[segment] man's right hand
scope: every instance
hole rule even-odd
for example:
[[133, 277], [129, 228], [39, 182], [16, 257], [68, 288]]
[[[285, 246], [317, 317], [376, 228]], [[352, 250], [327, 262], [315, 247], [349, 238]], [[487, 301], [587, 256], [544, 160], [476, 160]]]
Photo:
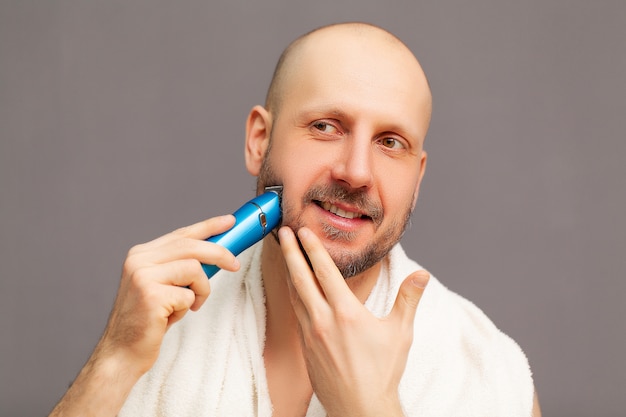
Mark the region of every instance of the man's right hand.
[[105, 352], [116, 355], [129, 366], [142, 374], [152, 367], [157, 358], [163, 336], [170, 325], [181, 319], [189, 309], [198, 310], [210, 294], [209, 281], [202, 268], [201, 263], [216, 265], [223, 269], [233, 271], [239, 269], [239, 263], [232, 253], [218, 245], [203, 241], [208, 237], [224, 232], [234, 226], [234, 216], [228, 215], [210, 219], [172, 232], [147, 243], [135, 246], [129, 252], [125, 261], [119, 290], [106, 330], [99, 345]]
[[[239, 263], [233, 254], [223, 247], [203, 240], [230, 229], [236, 220], [231, 214], [210, 219], [172, 232], [147, 243], [135, 246], [129, 252], [125, 261], [118, 293], [105, 331], [88, 362], [66, 394], [51, 415], [91, 415], [86, 409], [99, 410], [94, 415], [116, 415], [137, 380], [152, 367], [158, 356], [163, 338], [169, 326], [181, 319], [189, 310], [198, 310], [210, 294], [210, 284], [200, 264], [212, 264], [229, 271], [237, 271]], [[98, 408], [99, 396], [107, 406]]]

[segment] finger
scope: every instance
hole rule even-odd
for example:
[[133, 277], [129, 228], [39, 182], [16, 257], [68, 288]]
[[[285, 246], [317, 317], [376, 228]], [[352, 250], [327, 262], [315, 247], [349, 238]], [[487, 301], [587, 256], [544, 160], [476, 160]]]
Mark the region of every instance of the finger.
[[196, 239], [205, 239], [209, 237], [226, 231], [232, 227], [235, 223], [235, 217], [231, 214], [226, 214], [228, 215], [219, 216], [204, 220], [195, 224], [177, 229], [171, 234]]
[[287, 227], [282, 227], [278, 233], [281, 248], [289, 273], [289, 278], [288, 282], [295, 294], [291, 298], [295, 308], [300, 301], [306, 310], [310, 311], [317, 305], [324, 301], [324, 296], [300, 248], [297, 240], [292, 230]]
[[193, 303], [190, 307], [191, 311], [195, 311], [199, 310], [209, 296], [211, 291], [210, 282], [207, 278], [201, 265], [197, 264], [194, 264], [190, 272], [189, 277], [192, 281], [187, 287], [193, 291], [195, 295], [195, 299]]
[[166, 307], [171, 306], [170, 312], [189, 309], [190, 308], [196, 310], [201, 306], [210, 294], [210, 284], [203, 272], [200, 262], [192, 259], [183, 259], [163, 264], [146, 267], [140, 269], [133, 275], [132, 279], [139, 281], [136, 285], [141, 288], [147, 286], [151, 283], [159, 284], [167, 288], [162, 300], [162, 305]]
[[389, 318], [412, 324], [418, 306], [424, 291], [429, 281], [430, 275], [426, 270], [418, 270], [409, 275], [403, 282], [400, 287], [394, 306], [389, 316]]
[[168, 316], [167, 325], [168, 327], [182, 319], [186, 313], [190, 310], [196, 298], [190, 295], [191, 290], [185, 288], [170, 286], [165, 290], [169, 292], [168, 297], [170, 301], [166, 309]]
[[239, 269], [239, 262], [234, 255], [227, 249], [215, 243], [189, 238], [180, 238], [166, 243], [149, 251], [134, 255], [136, 258], [134, 261], [139, 264], [144, 264], [148, 263], [157, 264], [165, 263], [181, 259], [196, 259], [205, 264], [214, 265], [226, 270], [235, 271]]
[[298, 231], [298, 236], [302, 245], [308, 256], [314, 271], [315, 276], [329, 304], [333, 306], [340, 304], [344, 305], [348, 299], [357, 301], [331, 257], [317, 236], [305, 226]]
[[139, 253], [151, 250], [155, 248], [177, 239], [184, 238], [203, 240], [215, 235], [222, 233], [230, 229], [235, 224], [235, 219], [233, 215], [229, 214], [227, 215], [219, 216], [204, 220], [194, 224], [180, 228], [146, 243], [135, 246], [131, 249], [131, 253]]

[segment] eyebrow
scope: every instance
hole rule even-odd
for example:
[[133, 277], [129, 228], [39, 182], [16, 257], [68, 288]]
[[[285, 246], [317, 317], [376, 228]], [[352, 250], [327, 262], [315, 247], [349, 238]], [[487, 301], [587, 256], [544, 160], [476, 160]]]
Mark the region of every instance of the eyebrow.
[[336, 117], [346, 119], [346, 118], [351, 119], [347, 113], [334, 106], [330, 107], [331, 106], [318, 105], [320, 106], [316, 106], [309, 108], [305, 108], [297, 114], [300, 116], [323, 114], [329, 114]]

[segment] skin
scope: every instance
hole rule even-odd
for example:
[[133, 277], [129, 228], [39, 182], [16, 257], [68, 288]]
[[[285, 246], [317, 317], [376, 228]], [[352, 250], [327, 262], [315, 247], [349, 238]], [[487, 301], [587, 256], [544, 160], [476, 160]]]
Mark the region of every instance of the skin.
[[[254, 106], [247, 120], [245, 157], [248, 171], [259, 178], [259, 189], [268, 184], [283, 184], [284, 225], [275, 236], [265, 238], [262, 256], [262, 271], [266, 296], [267, 324], [264, 357], [274, 416], [303, 416], [314, 391], [330, 416], [403, 416], [398, 396], [398, 386], [413, 338], [413, 317], [429, 278], [427, 271], [417, 271], [404, 279], [390, 315], [380, 320], [362, 306], [379, 275], [385, 252], [400, 238], [408, 215], [416, 203], [427, 160], [423, 145], [430, 119], [431, 99], [425, 76], [411, 52], [393, 36], [372, 26], [352, 24], [332, 26], [317, 31], [295, 42], [270, 90], [266, 107]], [[198, 310], [210, 294], [210, 282], [204, 277], [200, 262], [235, 271], [240, 265], [230, 252], [203, 239], [229, 229], [234, 221], [232, 216], [221, 216], [192, 225], [131, 249], [125, 262], [118, 295], [105, 332], [90, 359], [50, 416], [116, 416], [136, 381], [154, 365], [165, 332], [189, 310]], [[345, 211], [365, 215], [358, 219], [345, 219], [327, 210], [329, 202]], [[347, 272], [345, 265], [357, 259], [370, 259], [361, 270]], [[327, 189], [340, 190], [358, 198], [341, 197]], [[326, 190], [310, 198], [312, 189]], [[382, 254], [370, 253], [383, 247]], [[307, 253], [311, 268], [300, 247]]]
[[116, 416], [132, 388], [140, 377], [151, 368], [156, 360], [163, 337], [168, 328], [179, 320], [190, 310], [198, 310], [210, 294], [210, 287], [200, 263], [214, 263], [224, 269], [233, 271], [239, 269], [239, 263], [233, 255], [222, 247], [201, 240], [206, 237], [224, 232], [234, 225], [234, 216], [228, 215], [211, 219], [177, 230], [145, 244], [135, 246], [129, 252], [124, 265], [118, 293], [105, 331], [90, 358], [64, 396], [49, 416]]
[[[263, 273], [268, 303], [267, 339], [265, 353], [268, 381], [276, 415], [294, 415], [304, 409], [314, 389], [330, 415], [401, 415], [397, 389], [412, 337], [400, 344], [394, 334], [411, 335], [414, 311], [429, 276], [424, 272], [408, 277], [393, 313], [384, 321], [374, 318], [362, 305], [377, 279], [381, 265], [379, 259], [369, 268], [345, 280], [335, 266], [345, 258], [373, 247], [380, 249], [383, 257], [402, 234], [405, 222], [416, 201], [427, 158], [423, 146], [430, 117], [430, 91], [418, 63], [406, 48], [382, 31], [355, 32], [353, 28], [335, 27], [317, 34], [300, 45], [296, 55], [299, 70], [284, 75], [280, 110], [273, 113], [261, 107], [254, 108], [248, 120], [246, 158], [248, 170], [254, 175], [262, 174], [264, 164], [270, 164], [272, 173], [267, 180], [261, 175], [260, 187], [274, 183], [284, 184], [284, 224], [288, 226], [279, 232], [281, 246], [267, 241], [264, 247]], [[312, 187], [334, 186], [363, 195], [382, 211], [382, 218], [343, 219], [327, 211], [314, 201], [302, 199]], [[371, 214], [358, 205], [331, 197], [326, 201], [349, 211]], [[285, 357], [284, 345], [293, 346], [288, 363], [300, 365], [282, 370], [272, 358]], [[312, 275], [299, 249], [292, 230], [296, 231], [315, 269]], [[335, 239], [329, 237], [329, 227], [351, 237]], [[313, 318], [310, 311], [325, 310], [326, 316]], [[381, 357], [375, 351], [397, 352]], [[318, 338], [321, 328], [332, 333]], [[364, 379], [378, 383], [353, 384]], [[291, 306], [284, 306], [285, 299], [291, 299]], [[356, 324], [360, 331], [347, 331]], [[303, 381], [295, 389], [292, 381]], [[289, 317], [290, 326], [285, 326], [285, 317]], [[390, 72], [389, 66], [403, 70]], [[321, 286], [325, 291], [312, 291]], [[389, 342], [371, 344], [376, 340]]]

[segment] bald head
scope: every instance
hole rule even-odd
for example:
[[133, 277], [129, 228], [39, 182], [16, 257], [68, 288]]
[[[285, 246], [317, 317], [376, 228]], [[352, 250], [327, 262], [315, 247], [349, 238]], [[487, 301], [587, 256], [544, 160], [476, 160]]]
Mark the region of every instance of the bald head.
[[[246, 162], [249, 173], [258, 176], [257, 190], [261, 192], [266, 185], [283, 185], [283, 224], [297, 230], [306, 226], [323, 239], [324, 246], [344, 276], [349, 277], [365, 272], [378, 263], [401, 237], [416, 201], [427, 158], [423, 145], [430, 121], [431, 97], [427, 81], [417, 60], [407, 47], [394, 36], [379, 28], [364, 24], [340, 24], [319, 29], [303, 36], [290, 45], [281, 57], [272, 82], [265, 107], [255, 106], [248, 117], [246, 133]], [[348, 213], [360, 215], [352, 218]]]
[[[393, 58], [388, 67], [389, 73], [410, 71], [412, 80], [417, 86], [418, 92], [426, 102], [427, 117], [430, 121], [431, 101], [431, 93], [424, 73], [416, 58], [407, 46], [395, 36], [387, 31], [376, 26], [364, 23], [341, 23], [316, 29], [300, 37], [291, 43], [282, 54], [275, 69], [266, 98], [266, 108], [273, 114], [274, 118], [278, 116], [286, 94], [293, 88], [298, 88], [302, 75], [309, 70], [307, 62], [318, 60], [322, 61], [336, 53], [346, 55], [342, 50], [357, 54], [361, 52], [363, 65], [367, 65], [367, 59], [386, 59]], [[329, 61], [325, 64], [333, 67], [333, 62]]]

